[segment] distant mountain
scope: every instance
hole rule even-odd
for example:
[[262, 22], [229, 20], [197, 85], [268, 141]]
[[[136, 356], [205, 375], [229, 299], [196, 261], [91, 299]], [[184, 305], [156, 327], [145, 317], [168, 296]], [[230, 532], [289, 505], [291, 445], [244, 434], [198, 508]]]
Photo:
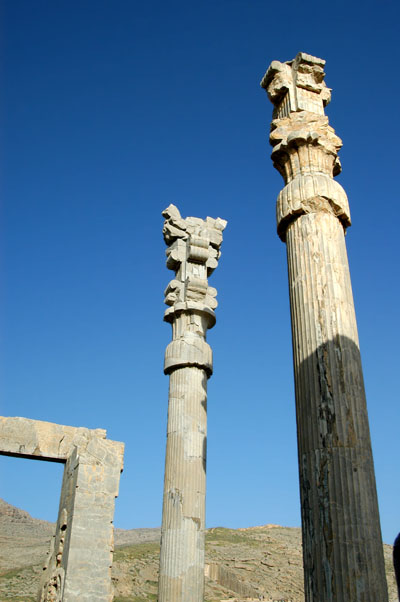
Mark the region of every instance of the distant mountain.
[[50, 522], [37, 519], [35, 519], [27, 512], [11, 505], [7, 503], [7, 502], [0, 498], [0, 522], [7, 524], [11, 523], [18, 524], [25, 524], [40, 526], [46, 529], [50, 526], [53, 528], [54, 524]]
[[[223, 600], [258, 600], [260, 595], [264, 595], [266, 600], [285, 600], [293, 602], [304, 602], [302, 567], [301, 529], [280, 527], [274, 524], [235, 530], [222, 528], [209, 529], [206, 538], [206, 587], [205, 602], [219, 602]], [[54, 529], [53, 523], [32, 518], [28, 513], [0, 500], [0, 601], [35, 602], [42, 567]], [[157, 599], [157, 588], [160, 529], [136, 529], [128, 530], [116, 529], [115, 534], [116, 549], [114, 554], [113, 577], [115, 592], [114, 602], [143, 602]], [[392, 551], [391, 546], [384, 545], [390, 602], [398, 602], [391, 558]]]
[[[34, 518], [27, 512], [9, 504], [0, 497], [0, 542], [4, 537], [11, 536], [18, 548], [20, 542], [23, 549], [26, 545], [28, 539], [31, 543], [35, 540], [42, 545], [49, 542], [54, 533], [55, 527], [55, 523]], [[149, 542], [160, 542], [161, 528], [142, 528], [126, 530], [117, 528], [114, 532], [115, 542], [115, 546]], [[8, 566], [9, 560], [2, 555], [0, 558], [0, 570], [3, 569], [4, 561]]]

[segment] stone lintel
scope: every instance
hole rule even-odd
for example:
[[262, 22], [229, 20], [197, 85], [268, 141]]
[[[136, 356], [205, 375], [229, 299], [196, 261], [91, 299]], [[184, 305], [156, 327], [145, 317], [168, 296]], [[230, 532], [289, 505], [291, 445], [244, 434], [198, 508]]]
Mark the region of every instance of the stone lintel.
[[74, 448], [77, 448], [79, 455], [85, 458], [85, 463], [92, 463], [105, 460], [107, 455], [110, 459], [114, 455], [121, 463], [121, 471], [123, 467], [122, 463], [124, 444], [106, 439], [106, 429], [90, 429], [83, 427], [75, 427], [18, 417], [0, 417], [0, 454], [48, 461], [65, 462], [71, 454]]
[[4, 455], [65, 463], [56, 530], [42, 574], [38, 602], [75, 602], [79, 600], [90, 602], [111, 602], [113, 598], [111, 571], [113, 548], [113, 523], [115, 499], [118, 495], [120, 475], [123, 467], [124, 443], [106, 440], [106, 430], [67, 426], [19, 417], [0, 417], [0, 454]]

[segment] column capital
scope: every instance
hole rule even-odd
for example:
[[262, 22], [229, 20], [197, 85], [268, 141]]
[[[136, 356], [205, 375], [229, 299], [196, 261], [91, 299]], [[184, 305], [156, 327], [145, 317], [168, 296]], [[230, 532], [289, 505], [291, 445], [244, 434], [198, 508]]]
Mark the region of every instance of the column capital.
[[294, 59], [286, 62], [272, 61], [261, 82], [261, 86], [267, 91], [269, 97], [275, 108], [273, 118], [280, 118], [287, 117], [291, 112], [306, 111], [324, 115], [324, 108], [331, 100], [331, 91], [324, 82], [325, 71], [324, 73], [325, 60], [300, 52]]
[[324, 82], [324, 60], [301, 52], [293, 60], [282, 63], [278, 61], [272, 61], [260, 84], [266, 91], [274, 107], [270, 136], [270, 142], [273, 147], [272, 158], [275, 167], [283, 177], [286, 185], [278, 197], [277, 208], [278, 233], [282, 240], [286, 240], [286, 230], [289, 224], [301, 214], [319, 211], [330, 212], [340, 220], [344, 228], [348, 227], [351, 223], [348, 201], [344, 189], [332, 178], [340, 173], [341, 167], [338, 152], [342, 145], [342, 141], [336, 134], [324, 112], [324, 108], [330, 101], [331, 91]]
[[208, 277], [217, 266], [221, 254], [222, 234], [227, 222], [219, 218], [215, 219], [208, 217], [205, 220], [193, 217], [182, 218], [177, 208], [172, 204], [162, 212], [165, 219], [163, 230], [164, 239], [168, 247], [166, 251], [167, 259], [166, 266], [175, 272], [175, 278], [170, 281], [165, 291], [165, 303], [169, 306], [164, 315], [164, 320], [171, 323], [173, 328], [173, 339], [166, 349], [164, 371], [167, 375], [177, 368], [187, 366], [196, 366], [204, 369], [209, 377], [212, 372], [212, 356], [211, 349], [205, 341], [206, 331], [214, 326], [216, 320], [214, 311], [217, 306], [216, 296], [217, 292], [215, 288], [208, 286]]
[[166, 305], [171, 306], [165, 311], [164, 321], [172, 322], [176, 316], [183, 312], [204, 313], [211, 317], [209, 328], [215, 324], [214, 310], [218, 305], [216, 299], [217, 292], [215, 288], [208, 286], [208, 278], [217, 266], [221, 254], [222, 234], [227, 222], [219, 217], [215, 219], [208, 217], [205, 220], [193, 217], [182, 218], [177, 207], [171, 204], [162, 214], [165, 218], [163, 230], [164, 239], [168, 247], [166, 251], [167, 259], [166, 263], [167, 267], [175, 272], [175, 278], [171, 280], [164, 292]]

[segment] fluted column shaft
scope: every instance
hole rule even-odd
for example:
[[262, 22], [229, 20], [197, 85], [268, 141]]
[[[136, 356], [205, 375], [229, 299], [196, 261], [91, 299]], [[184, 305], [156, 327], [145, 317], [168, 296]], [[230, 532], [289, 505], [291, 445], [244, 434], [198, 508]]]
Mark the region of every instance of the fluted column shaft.
[[285, 186], [279, 194], [277, 204], [277, 233], [287, 245], [295, 383], [304, 565], [305, 602], [387, 602], [387, 591], [373, 462], [356, 322], [344, 234], [351, 221], [346, 192], [332, 177], [340, 173], [339, 151], [341, 144], [323, 111], [330, 98], [330, 91], [324, 83], [324, 60], [300, 52], [294, 60], [284, 63], [272, 62], [261, 82], [274, 106], [270, 137], [274, 165], [285, 179]]
[[386, 584], [379, 576], [384, 575], [384, 568], [375, 481], [358, 337], [343, 228], [338, 219], [330, 213], [317, 212], [301, 216], [291, 223], [286, 233], [292, 325], [297, 421], [306, 600], [310, 602], [377, 602], [387, 600]]
[[207, 330], [215, 325], [216, 290], [208, 286], [208, 277], [217, 265], [225, 220], [208, 218], [204, 220], [190, 217], [183, 220], [176, 207], [171, 205], [162, 213], [166, 219], [163, 230], [165, 241], [167, 245], [167, 267], [175, 271], [175, 276], [165, 291], [165, 303], [170, 306], [165, 312], [164, 319], [172, 324], [172, 340], [165, 352], [164, 372], [170, 376], [168, 408], [168, 415], [159, 580], [159, 602], [204, 602], [204, 561], [207, 421], [207, 380], [212, 373], [212, 351], [206, 340]]
[[160, 559], [160, 602], [179, 600], [203, 602], [204, 593], [204, 542], [206, 477], [207, 375], [203, 369], [194, 366], [180, 368], [172, 372], [170, 377], [166, 457], [163, 508], [162, 547]]

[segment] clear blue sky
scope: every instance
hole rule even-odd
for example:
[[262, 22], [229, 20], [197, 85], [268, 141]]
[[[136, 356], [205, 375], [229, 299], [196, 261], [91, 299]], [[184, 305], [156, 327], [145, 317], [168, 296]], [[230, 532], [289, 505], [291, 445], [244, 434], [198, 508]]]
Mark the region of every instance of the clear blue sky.
[[[7, 0], [2, 2], [2, 180], [1, 237], [2, 275], [1, 414], [108, 430], [109, 438], [126, 442], [125, 469], [116, 506], [115, 525], [126, 528], [160, 525], [167, 411], [168, 379], [162, 372], [164, 350], [171, 337], [170, 326], [163, 322], [163, 291], [172, 274], [165, 266], [161, 211], [173, 201], [184, 215], [221, 217], [228, 220], [221, 261], [209, 283], [218, 289], [217, 325], [207, 337], [214, 350], [214, 371], [209, 390], [207, 524], [237, 527], [269, 523], [300, 525], [290, 324], [285, 247], [276, 235], [275, 200], [284, 182], [272, 166], [268, 136], [272, 106], [258, 84], [271, 60], [290, 60], [301, 50], [326, 59], [326, 84], [334, 89], [328, 116], [343, 141], [341, 183], [348, 193], [353, 221], [347, 240], [365, 376], [384, 540], [391, 543], [400, 528], [399, 402], [398, 137], [400, 3], [396, 1], [278, 3], [256, 0], [150, 2], [90, 0]], [[0, 457], [0, 496], [41, 518], [56, 518], [62, 466]]]

